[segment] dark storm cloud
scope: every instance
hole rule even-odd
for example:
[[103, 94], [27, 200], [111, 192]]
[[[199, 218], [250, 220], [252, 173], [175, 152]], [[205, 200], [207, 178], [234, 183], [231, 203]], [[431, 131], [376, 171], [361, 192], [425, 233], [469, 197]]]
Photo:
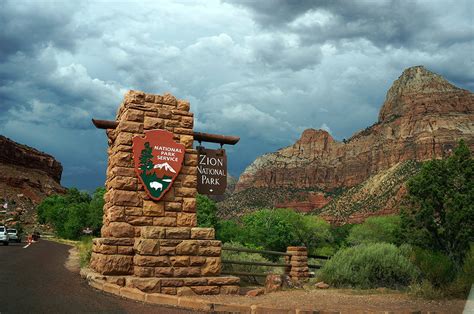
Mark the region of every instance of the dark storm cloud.
[[449, 31], [449, 24], [457, 21], [451, 20], [440, 22], [438, 16], [446, 14], [446, 10], [452, 11], [460, 7], [469, 9], [473, 14], [473, 5], [472, 1], [452, 2], [442, 2], [392, 1], [345, 1], [341, 0], [323, 1], [299, 1], [285, 0], [263, 1], [242, 1], [236, 0], [230, 2], [236, 5], [248, 8], [254, 15], [256, 20], [263, 28], [278, 29], [298, 34], [305, 43], [323, 43], [327, 41], [336, 42], [343, 40], [351, 40], [361, 38], [368, 40], [378, 47], [402, 47], [419, 48], [425, 46], [431, 50], [435, 49], [440, 46], [449, 46], [453, 44], [472, 40], [473, 32], [471, 15], [471, 27]]
[[406, 67], [422, 64], [461, 87], [474, 89], [473, 34], [473, 11], [471, 2], [363, 1], [229, 1], [209, 0], [198, 2], [169, 1], [163, 2], [122, 2], [112, 5], [106, 1], [60, 2], [18, 1], [0, 1], [0, 133], [55, 155], [64, 165], [63, 184], [92, 190], [104, 182], [106, 159], [106, 139], [104, 133], [94, 129], [90, 122], [91, 117], [113, 119], [124, 93], [129, 89], [143, 90], [149, 93], [171, 92], [180, 98], [189, 100], [196, 119], [194, 128], [198, 131], [241, 136], [240, 144], [228, 150], [230, 174], [237, 175], [257, 156], [293, 143], [305, 128], [322, 128], [330, 131], [336, 139], [341, 140], [375, 122], [388, 88]]
[[71, 50], [75, 49], [75, 43], [78, 37], [84, 37], [93, 35], [95, 31], [87, 25], [79, 25], [74, 23], [73, 17], [74, 13], [81, 9], [81, 5], [73, 2], [45, 1], [25, 1], [5, 0], [0, 3], [0, 23], [2, 27], [0, 29], [0, 62], [4, 62], [11, 55], [19, 54], [34, 55], [38, 50], [50, 45], [60, 49]]

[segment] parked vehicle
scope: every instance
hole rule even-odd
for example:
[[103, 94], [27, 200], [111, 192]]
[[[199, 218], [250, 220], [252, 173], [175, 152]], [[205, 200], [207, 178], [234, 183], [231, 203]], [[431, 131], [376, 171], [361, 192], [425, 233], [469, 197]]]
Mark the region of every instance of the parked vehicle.
[[9, 243], [9, 235], [5, 226], [0, 226], [0, 242], [4, 243], [2, 244], [4, 245], [8, 245]]
[[20, 243], [21, 241], [21, 237], [16, 229], [10, 228], [12, 229], [7, 229], [7, 232], [9, 236], [9, 241], [11, 242], [15, 242]]

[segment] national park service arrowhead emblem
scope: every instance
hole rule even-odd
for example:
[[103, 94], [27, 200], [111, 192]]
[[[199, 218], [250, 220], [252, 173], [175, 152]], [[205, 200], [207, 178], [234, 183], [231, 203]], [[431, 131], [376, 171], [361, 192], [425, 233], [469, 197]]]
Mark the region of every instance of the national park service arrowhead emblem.
[[177, 143], [173, 140], [173, 133], [163, 130], [151, 130], [145, 132], [145, 137], [137, 136], [133, 138], [133, 149], [134, 165], [135, 171], [147, 194], [154, 200], [160, 200], [170, 188], [178, 175], [181, 169], [185, 153], [185, 145]]

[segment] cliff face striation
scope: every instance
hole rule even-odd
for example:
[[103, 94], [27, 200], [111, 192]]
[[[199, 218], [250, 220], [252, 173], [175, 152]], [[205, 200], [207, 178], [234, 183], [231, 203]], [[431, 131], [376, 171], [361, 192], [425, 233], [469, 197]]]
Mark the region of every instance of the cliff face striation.
[[62, 165], [51, 156], [24, 145], [19, 144], [5, 137], [0, 135], [0, 201], [2, 206], [4, 201], [8, 201], [8, 209], [7, 214], [18, 214], [26, 213], [32, 214], [35, 206], [45, 197], [56, 193], [64, 193], [65, 189], [60, 184], [62, 169]]
[[326, 131], [310, 129], [304, 131], [300, 139], [293, 145], [257, 158], [242, 174], [236, 186], [236, 192], [259, 188], [286, 188], [309, 189], [324, 191], [344, 190], [356, 186], [380, 172], [407, 161], [421, 161], [442, 157], [449, 153], [460, 139], [465, 139], [470, 148], [474, 149], [474, 94], [469, 91], [458, 88], [440, 76], [420, 66], [406, 69], [389, 90], [376, 123], [362, 131], [356, 133], [344, 143], [336, 141]]

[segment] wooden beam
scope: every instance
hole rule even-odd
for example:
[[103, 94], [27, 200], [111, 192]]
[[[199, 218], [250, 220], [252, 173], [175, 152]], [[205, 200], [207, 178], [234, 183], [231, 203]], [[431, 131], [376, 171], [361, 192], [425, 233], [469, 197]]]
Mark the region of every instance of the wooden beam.
[[223, 144], [234, 145], [238, 142], [239, 142], [240, 138], [235, 136], [227, 136], [215, 134], [206, 133], [198, 132], [194, 132], [194, 140], [200, 142], [209, 142]]
[[[217, 143], [222, 145], [226, 144], [230, 145], [234, 145], [239, 142], [240, 138], [235, 136], [227, 136], [223, 135], [206, 133], [198, 132], [193, 132], [194, 140], [200, 142], [208, 142]], [[92, 122], [96, 128], [103, 129], [114, 129], [120, 124], [116, 121], [92, 119]]]
[[117, 121], [103, 120], [92, 119], [92, 122], [96, 128], [103, 129], [115, 129], [118, 125], [119, 124]]

